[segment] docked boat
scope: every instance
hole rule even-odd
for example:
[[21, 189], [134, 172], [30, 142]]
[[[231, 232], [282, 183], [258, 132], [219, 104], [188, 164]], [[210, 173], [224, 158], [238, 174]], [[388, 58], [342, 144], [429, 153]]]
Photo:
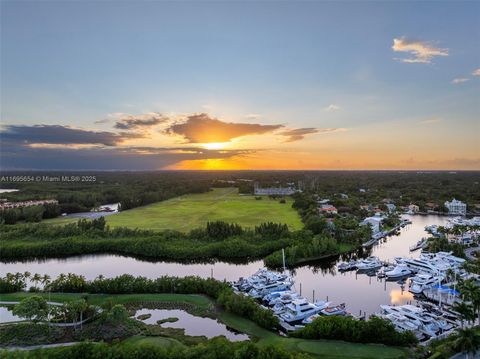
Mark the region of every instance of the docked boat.
[[314, 314], [316, 314], [320, 311], [319, 307], [315, 306], [314, 304], [310, 303], [304, 298], [296, 299], [291, 302], [291, 303], [286, 305], [285, 311], [280, 315], [280, 319], [288, 323], [298, 322]]
[[374, 270], [379, 268], [383, 265], [381, 261], [380, 261], [378, 257], [373, 257], [373, 256], [359, 261], [356, 266], [359, 271], [365, 271]]
[[301, 297], [299, 293], [291, 291], [286, 291], [281, 294], [281, 295], [276, 298], [275, 298], [268, 302], [269, 307], [270, 306], [274, 306], [279, 303], [283, 304], [287, 304], [291, 303], [294, 299], [297, 299]]
[[247, 278], [241, 277], [238, 281], [233, 283], [232, 286], [239, 291], [244, 292], [248, 292], [255, 286], [265, 285], [271, 283], [279, 282], [284, 281], [289, 281], [290, 279], [287, 274], [270, 271], [264, 268], [260, 268], [256, 273]]
[[419, 258], [420, 259], [403, 258], [402, 262], [413, 272], [418, 273], [436, 273], [445, 272], [451, 267], [444, 263], [436, 263], [431, 260]]
[[412, 273], [410, 269], [404, 264], [400, 264], [396, 266], [395, 267], [395, 268], [389, 271], [385, 271], [385, 276], [389, 279], [394, 279], [408, 276]]
[[357, 261], [353, 260], [348, 261], [350, 262], [343, 262], [339, 263], [337, 267], [339, 271], [346, 271], [353, 270], [357, 268]]
[[409, 251], [412, 252], [417, 250], [422, 249], [426, 247], [428, 243], [428, 239], [427, 238], [423, 238], [414, 245], [409, 248]]
[[281, 290], [283, 291], [275, 291], [268, 294], [263, 297], [263, 303], [273, 306], [277, 300], [283, 296], [288, 295], [296, 294], [296, 292], [295, 291], [285, 290], [287, 291]]
[[272, 283], [266, 284], [262, 284], [254, 285], [253, 287], [248, 293], [250, 296], [256, 299], [262, 298], [267, 295], [273, 292], [289, 290], [291, 288], [292, 284], [291, 282], [274, 282]]
[[345, 309], [345, 303], [343, 303], [337, 306], [328, 307], [321, 310], [320, 313], [327, 316], [339, 315], [342, 316], [346, 314], [347, 313]]
[[410, 279], [410, 286], [409, 291], [412, 293], [416, 294], [420, 294], [427, 288], [439, 283], [443, 280], [444, 276], [437, 276], [433, 274], [425, 274], [419, 273]]

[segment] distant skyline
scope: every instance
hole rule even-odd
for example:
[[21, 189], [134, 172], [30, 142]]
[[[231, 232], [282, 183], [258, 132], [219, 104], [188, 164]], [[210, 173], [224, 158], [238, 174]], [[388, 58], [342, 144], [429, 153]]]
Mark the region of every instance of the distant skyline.
[[249, 2], [61, 1], [1, 1], [0, 96], [0, 169], [5, 170], [83, 170], [246, 169], [365, 170], [480, 170], [480, 2]]

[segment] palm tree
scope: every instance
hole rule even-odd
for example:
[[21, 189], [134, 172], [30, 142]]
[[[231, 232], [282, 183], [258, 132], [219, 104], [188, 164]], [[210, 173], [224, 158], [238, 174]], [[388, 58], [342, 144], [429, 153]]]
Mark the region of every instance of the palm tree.
[[45, 274], [42, 278], [42, 280], [41, 280], [44, 287], [44, 290], [47, 289], [49, 294], [49, 302], [50, 300], [50, 288], [49, 286], [51, 277], [47, 274]]
[[14, 275], [15, 284], [18, 285], [24, 280], [23, 274], [19, 272], [16, 272]]
[[40, 281], [41, 283], [42, 277], [40, 274], [36, 273], [35, 273], [32, 278], [32, 281], [34, 284], [35, 289], [37, 289], [37, 286]]
[[474, 320], [476, 317], [473, 307], [465, 302], [461, 302], [453, 305], [452, 309], [459, 313], [460, 314], [461, 324], [462, 330], [464, 325], [463, 325], [465, 320], [466, 321]]
[[470, 279], [463, 282], [460, 288], [460, 292], [464, 295], [465, 299], [466, 300], [470, 302], [473, 308], [475, 314], [477, 314], [480, 322], [480, 288], [474, 280]]
[[475, 354], [480, 346], [480, 336], [477, 332], [475, 328], [469, 328], [463, 329], [458, 330], [458, 333], [454, 342], [455, 349], [461, 352], [465, 352], [466, 359], [468, 359], [469, 353]]

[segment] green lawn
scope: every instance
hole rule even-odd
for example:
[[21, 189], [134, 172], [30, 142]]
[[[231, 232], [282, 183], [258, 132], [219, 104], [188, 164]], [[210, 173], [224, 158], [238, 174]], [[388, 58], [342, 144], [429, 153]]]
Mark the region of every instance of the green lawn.
[[[219, 319], [229, 327], [249, 335], [261, 346], [272, 345], [281, 346], [290, 351], [310, 353], [314, 357], [330, 359], [345, 359], [349, 358], [356, 359], [376, 358], [393, 359], [408, 358], [408, 353], [405, 349], [372, 344], [360, 344], [328, 340], [310, 340], [282, 337], [261, 327], [249, 320], [227, 312], [218, 312]], [[200, 309], [207, 310], [212, 306], [213, 302], [207, 297], [200, 295], [176, 294], [137, 294], [115, 295], [103, 295], [91, 294], [87, 296], [90, 303], [99, 305], [109, 300], [115, 303], [123, 303], [149, 301], [187, 303], [195, 305]], [[184, 345], [173, 338], [135, 336], [126, 340], [127, 343], [147, 343], [160, 346], [179, 346]], [[82, 294], [58, 293], [51, 293], [50, 300], [61, 302], [80, 298]], [[0, 300], [7, 301], [15, 301], [33, 295], [33, 293], [13, 293], [0, 295]], [[48, 298], [49, 294], [40, 293], [38, 294]]]
[[[121, 294], [117, 295], [101, 294], [88, 294], [88, 302], [93, 305], [100, 305], [110, 300], [114, 304], [121, 304], [137, 302], [152, 302], [156, 301], [161, 302], [182, 302], [194, 305], [200, 309], [207, 311], [213, 302], [207, 297], [202, 295], [186, 294], [167, 294]], [[0, 301], [19, 301], [27, 297], [34, 295], [39, 295], [54, 302], [65, 302], [75, 300], [87, 294], [71, 293], [36, 293], [20, 292], [16, 293], [0, 294]]]
[[272, 332], [262, 328], [249, 320], [223, 311], [220, 315], [220, 320], [230, 327], [258, 339], [257, 344], [261, 346], [271, 345], [280, 346], [290, 351], [301, 352], [305, 352], [315, 357], [329, 359], [345, 359], [349, 358], [356, 359], [373, 359], [380, 358], [384, 359], [393, 358], [397, 359], [404, 358], [408, 358], [408, 353], [406, 349], [374, 344], [361, 344], [330, 340], [310, 340], [282, 337]]
[[210, 221], [220, 220], [231, 223], [235, 222], [245, 227], [253, 227], [264, 222], [286, 223], [290, 229], [300, 229], [302, 225], [299, 215], [291, 206], [292, 200], [288, 197], [285, 204], [281, 204], [278, 200], [274, 200], [264, 196], [262, 200], [256, 200], [254, 196], [243, 196], [238, 194], [238, 188], [217, 188], [207, 193], [186, 195], [146, 206], [125, 211], [118, 214], [106, 217], [107, 222], [111, 227], [122, 226], [144, 229], [161, 230], [171, 229], [182, 231], [188, 231], [194, 228], [203, 227]]
[[[219, 220], [231, 223], [237, 223], [244, 227], [251, 227], [265, 222], [286, 223], [291, 230], [302, 229], [302, 224], [299, 215], [291, 206], [293, 202], [288, 196], [285, 204], [281, 204], [278, 199], [274, 200], [264, 195], [261, 200], [256, 200], [254, 196], [248, 195], [240, 195], [237, 188], [216, 188], [207, 193], [186, 195], [129, 210], [105, 217], [108, 224], [112, 227], [126, 227], [161, 231], [169, 229], [185, 232], [195, 228], [206, 226], [207, 222]], [[66, 218], [54, 218], [43, 222], [53, 224], [64, 224], [78, 221], [78, 219]]]

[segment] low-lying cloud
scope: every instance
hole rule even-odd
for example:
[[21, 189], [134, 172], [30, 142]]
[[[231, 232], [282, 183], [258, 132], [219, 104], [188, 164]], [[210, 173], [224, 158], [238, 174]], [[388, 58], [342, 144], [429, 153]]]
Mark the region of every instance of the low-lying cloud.
[[128, 115], [119, 119], [115, 124], [114, 128], [125, 130], [129, 130], [143, 128], [148, 128], [166, 122], [168, 118], [157, 112], [152, 112], [147, 114], [135, 115]]
[[397, 58], [397, 60], [407, 63], [430, 63], [434, 57], [441, 56], [446, 57], [449, 53], [449, 49], [436, 47], [429, 42], [427, 42], [416, 40], [408, 39], [404, 37], [399, 38], [394, 38], [392, 48], [394, 52], [404, 52], [410, 54], [410, 57], [404, 58]]
[[186, 121], [174, 124], [166, 129], [166, 133], [173, 135], [177, 135], [181, 136], [189, 143], [202, 143], [227, 142], [235, 138], [250, 135], [258, 135], [272, 132], [283, 127], [283, 125], [264, 125], [252, 123], [235, 123], [222, 121], [215, 118], [211, 118], [208, 114], [203, 113], [188, 116]]
[[340, 110], [340, 106], [333, 104], [331, 104], [324, 108], [325, 111], [330, 112], [334, 112]]
[[298, 129], [293, 129], [285, 131], [279, 133], [279, 135], [287, 137], [285, 142], [293, 142], [301, 140], [307, 135], [311, 134], [324, 133], [330, 133], [347, 131], [347, 128], [300, 128]]
[[99, 144], [107, 146], [115, 146], [129, 139], [142, 138], [143, 135], [136, 133], [116, 133], [105, 131], [97, 131], [81, 129], [68, 126], [56, 125], [34, 125], [30, 126], [22, 125], [6, 125], [0, 133], [2, 142], [14, 142], [26, 144], [34, 143], [51, 144]]
[[469, 79], [467, 78], [454, 78], [456, 79], [452, 80], [452, 84], [459, 84], [469, 81]]

